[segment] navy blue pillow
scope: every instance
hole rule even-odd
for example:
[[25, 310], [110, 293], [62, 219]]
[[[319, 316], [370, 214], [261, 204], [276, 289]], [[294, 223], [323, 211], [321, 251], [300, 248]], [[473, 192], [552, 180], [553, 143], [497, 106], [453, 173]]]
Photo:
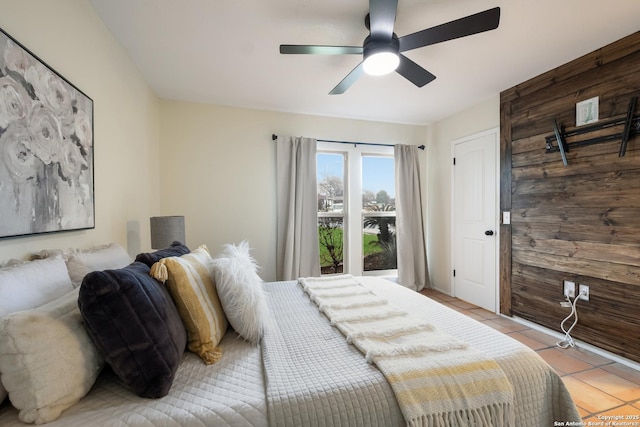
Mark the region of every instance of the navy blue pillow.
[[185, 328], [170, 296], [165, 287], [149, 275], [150, 267], [140, 262], [135, 262], [122, 269], [91, 272], [86, 275], [79, 291], [78, 304], [90, 336], [108, 364], [126, 386], [140, 397], [159, 398], [168, 393], [185, 349], [187, 340]]
[[141, 253], [136, 256], [135, 261], [141, 262], [145, 264], [150, 267], [161, 259], [166, 257], [179, 256], [189, 253], [190, 251], [188, 247], [182, 243], [175, 240], [169, 247], [152, 252], [146, 253]]

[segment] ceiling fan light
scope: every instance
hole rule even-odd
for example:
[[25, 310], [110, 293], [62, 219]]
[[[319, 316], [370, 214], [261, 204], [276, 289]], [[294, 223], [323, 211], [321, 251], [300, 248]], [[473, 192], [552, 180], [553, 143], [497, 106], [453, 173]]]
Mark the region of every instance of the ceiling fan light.
[[371, 54], [366, 57], [363, 63], [364, 72], [370, 75], [377, 76], [385, 75], [395, 71], [399, 64], [400, 59], [397, 53], [390, 51], [380, 51]]

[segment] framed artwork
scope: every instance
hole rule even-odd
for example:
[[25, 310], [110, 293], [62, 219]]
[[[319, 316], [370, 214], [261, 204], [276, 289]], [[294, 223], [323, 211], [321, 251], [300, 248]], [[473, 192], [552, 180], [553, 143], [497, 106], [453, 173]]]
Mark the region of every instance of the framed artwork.
[[85, 94], [0, 28], [0, 238], [55, 232], [95, 228], [93, 142], [93, 101]]
[[576, 126], [581, 126], [583, 125], [597, 122], [599, 118], [599, 97], [595, 97], [576, 103]]

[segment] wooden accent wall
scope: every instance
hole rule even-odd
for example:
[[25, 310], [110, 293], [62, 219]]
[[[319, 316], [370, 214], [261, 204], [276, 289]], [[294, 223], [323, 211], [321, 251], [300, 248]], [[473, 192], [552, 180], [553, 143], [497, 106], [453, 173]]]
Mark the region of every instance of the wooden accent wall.
[[[501, 93], [501, 211], [511, 211], [512, 225], [501, 225], [500, 262], [501, 312], [521, 317], [560, 332], [560, 322], [571, 311], [560, 306], [563, 296], [563, 279], [590, 286], [590, 301], [578, 302], [579, 320], [572, 336], [640, 363], [640, 135], [630, 139], [625, 157], [619, 157], [620, 139], [572, 149], [571, 143], [582, 138], [569, 139], [568, 166], [564, 166], [559, 152], [545, 154], [545, 137], [553, 134], [553, 118], [568, 131], [575, 128], [575, 103], [599, 96], [599, 120], [625, 117], [631, 97], [640, 97], [640, 31]], [[619, 126], [599, 132], [604, 135], [623, 131]], [[640, 99], [634, 115], [640, 115]]]

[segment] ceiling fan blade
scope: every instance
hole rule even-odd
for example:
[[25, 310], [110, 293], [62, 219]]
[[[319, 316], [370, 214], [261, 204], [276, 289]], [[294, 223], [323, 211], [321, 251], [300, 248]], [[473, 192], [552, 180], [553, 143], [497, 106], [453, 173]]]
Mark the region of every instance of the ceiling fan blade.
[[422, 87], [437, 78], [435, 76], [405, 56], [400, 54], [400, 63], [396, 71], [401, 75], [410, 81], [418, 87]]
[[354, 54], [362, 54], [363, 50], [362, 46], [333, 46], [311, 45], [280, 45], [280, 54], [312, 54], [331, 55]]
[[363, 66], [362, 68], [363, 63], [361, 62], [334, 88], [331, 90], [330, 95], [338, 95], [344, 93], [363, 73]]
[[446, 23], [408, 35], [399, 38], [400, 51], [402, 52], [454, 39], [479, 33], [495, 29], [498, 27], [500, 19], [500, 8], [496, 7], [491, 9]]
[[393, 32], [397, 10], [397, 0], [369, 0], [370, 8], [369, 12], [370, 22], [370, 32], [372, 38], [386, 40], [391, 39]]

